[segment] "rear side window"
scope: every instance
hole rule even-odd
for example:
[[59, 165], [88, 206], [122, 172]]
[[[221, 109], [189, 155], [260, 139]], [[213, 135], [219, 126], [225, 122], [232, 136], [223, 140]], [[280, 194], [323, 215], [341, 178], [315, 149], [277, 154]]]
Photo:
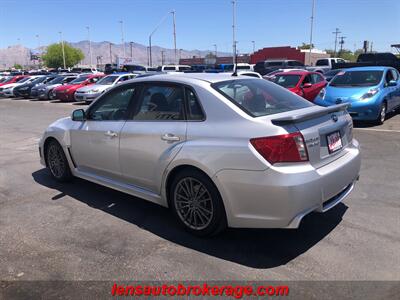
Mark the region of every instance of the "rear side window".
[[175, 70], [177, 69], [174, 67], [164, 67], [164, 70], [168, 71]]
[[133, 118], [135, 120], [158, 121], [169, 121], [184, 120], [184, 101], [183, 88], [179, 86], [169, 85], [148, 85], [144, 87], [141, 97], [139, 100], [139, 106]]
[[316, 65], [317, 66], [329, 66], [329, 62], [328, 59], [319, 59], [321, 60], [317, 60]]
[[187, 116], [188, 120], [204, 120], [205, 118], [202, 109], [198, 100], [195, 94], [192, 90], [191, 90], [187, 88], [185, 90], [188, 106], [188, 110]]
[[254, 117], [270, 115], [279, 113], [313, 106], [313, 104], [306, 100], [279, 86], [271, 82], [248, 78], [250, 79], [242, 79], [225, 81], [213, 83], [211, 86], [220, 93], [235, 104], [245, 112]]

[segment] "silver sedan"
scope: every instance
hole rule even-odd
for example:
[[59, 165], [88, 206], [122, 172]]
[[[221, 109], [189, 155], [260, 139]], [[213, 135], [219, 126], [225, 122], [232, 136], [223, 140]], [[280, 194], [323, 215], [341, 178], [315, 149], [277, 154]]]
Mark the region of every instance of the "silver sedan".
[[134, 79], [108, 90], [85, 110], [79, 109], [74, 111], [71, 116], [56, 121], [47, 128], [40, 142], [41, 163], [46, 166], [55, 180], [64, 181], [76, 176], [171, 208], [177, 219], [188, 231], [201, 236], [215, 234], [228, 227], [277, 228], [297, 228], [303, 217], [311, 212], [325, 212], [343, 200], [351, 191], [358, 176], [361, 162], [358, 142], [352, 136], [353, 124], [344, 104], [326, 108], [317, 106], [274, 84], [263, 79], [223, 74], [192, 74], [159, 75]]

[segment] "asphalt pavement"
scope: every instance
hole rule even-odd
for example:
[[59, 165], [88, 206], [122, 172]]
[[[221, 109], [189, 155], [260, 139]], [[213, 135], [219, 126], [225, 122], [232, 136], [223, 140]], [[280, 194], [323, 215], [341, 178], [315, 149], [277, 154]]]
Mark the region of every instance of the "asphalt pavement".
[[342, 203], [324, 214], [315, 213], [305, 217], [299, 230], [255, 229], [232, 229], [214, 238], [202, 239], [191, 236], [179, 227], [167, 209], [131, 196], [79, 179], [67, 184], [56, 183], [40, 164], [37, 143], [42, 133], [49, 124], [58, 118], [69, 115], [73, 109], [84, 107], [78, 104], [10, 99], [0, 99], [0, 280], [142, 280], [372, 280], [400, 280], [400, 114], [392, 114], [384, 125], [357, 124], [353, 135], [360, 141], [362, 154], [362, 168], [359, 181], [351, 195]]

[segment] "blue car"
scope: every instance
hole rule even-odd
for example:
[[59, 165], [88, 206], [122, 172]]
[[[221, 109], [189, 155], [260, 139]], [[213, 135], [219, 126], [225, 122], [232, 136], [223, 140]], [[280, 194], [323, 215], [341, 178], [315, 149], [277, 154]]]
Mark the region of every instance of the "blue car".
[[374, 121], [381, 125], [385, 120], [387, 113], [394, 110], [400, 106], [400, 77], [399, 73], [396, 69], [389, 67], [357, 67], [343, 70], [336, 75], [325, 88], [321, 90], [314, 102], [321, 106], [329, 106], [344, 103], [350, 103], [348, 110], [354, 120]]

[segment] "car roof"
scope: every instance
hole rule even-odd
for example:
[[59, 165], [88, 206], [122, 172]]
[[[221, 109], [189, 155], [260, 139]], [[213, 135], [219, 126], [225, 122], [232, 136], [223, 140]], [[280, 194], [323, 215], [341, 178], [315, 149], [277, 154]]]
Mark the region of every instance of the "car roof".
[[134, 82], [143, 81], [170, 81], [174, 82], [188, 83], [198, 81], [212, 83], [230, 80], [239, 80], [237, 79], [245, 80], [258, 79], [254, 77], [242, 76], [232, 76], [232, 73], [185, 73], [163, 74], [159, 74], [150, 76], [142, 77], [138, 77], [133, 79], [126, 82], [136, 81]]
[[274, 74], [275, 76], [280, 75], [300, 75], [313, 74], [318, 72], [302, 71], [289, 71], [287, 72], [281, 72]]
[[390, 69], [394, 69], [390, 67], [378, 66], [366, 66], [364, 67], [357, 67], [345, 69], [342, 71], [384, 71]]

